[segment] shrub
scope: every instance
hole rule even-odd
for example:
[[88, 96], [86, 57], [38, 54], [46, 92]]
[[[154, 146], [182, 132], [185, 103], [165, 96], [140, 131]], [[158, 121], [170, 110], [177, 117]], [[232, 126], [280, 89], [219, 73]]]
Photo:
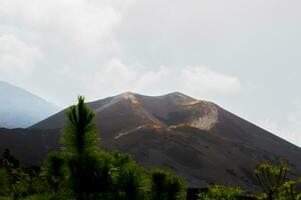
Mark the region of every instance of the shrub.
[[274, 166], [267, 162], [262, 162], [254, 171], [254, 173], [263, 191], [263, 193], [258, 197], [261, 199], [273, 200], [273, 199], [277, 198], [278, 194], [281, 192], [283, 184], [287, 181], [287, 175], [289, 171], [289, 169], [286, 164], [285, 165], [282, 161], [279, 166]]
[[150, 188], [149, 178], [144, 170], [137, 165], [133, 164], [129, 164], [123, 165], [119, 170], [116, 187], [117, 191], [119, 191], [118, 196], [119, 197], [115, 197], [116, 199], [125, 200], [142, 200], [147, 199]]
[[198, 200], [234, 200], [236, 199], [244, 193], [244, 192], [241, 188], [237, 187], [233, 187], [220, 185], [213, 185], [208, 187], [208, 192], [200, 193], [198, 196]]
[[151, 172], [151, 199], [156, 200], [182, 200], [186, 198], [186, 194], [187, 188], [185, 183], [182, 179], [175, 175], [167, 171], [160, 169], [153, 169]]
[[46, 180], [50, 188], [53, 192], [57, 192], [66, 181], [66, 176], [67, 172], [65, 168], [65, 160], [61, 152], [52, 152], [48, 154], [48, 157], [44, 164], [44, 167], [42, 173], [42, 178], [43, 176]]

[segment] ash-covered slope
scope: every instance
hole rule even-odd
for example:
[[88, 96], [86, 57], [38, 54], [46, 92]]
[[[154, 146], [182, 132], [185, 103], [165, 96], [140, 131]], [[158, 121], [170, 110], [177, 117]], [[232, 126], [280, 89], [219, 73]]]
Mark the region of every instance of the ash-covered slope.
[[13, 128], [27, 127], [32, 125], [47, 117], [48, 117], [59, 111], [58, 107], [25, 90], [5, 82], [0, 81], [0, 127]]
[[[110, 151], [117, 150], [131, 154], [141, 165], [168, 168], [187, 180], [190, 187], [204, 187], [208, 184], [213, 183], [240, 185], [250, 190], [256, 189], [256, 182], [253, 177], [252, 172], [256, 165], [263, 160], [277, 161], [281, 159], [287, 161], [292, 167], [296, 174], [301, 174], [300, 148], [226, 111], [213, 103], [197, 100], [180, 93], [173, 93], [157, 97], [144, 96], [128, 92], [120, 95], [89, 103], [90, 107], [96, 112], [96, 122], [100, 130], [102, 147]], [[65, 110], [31, 127], [32, 131], [39, 129], [61, 129], [65, 120]], [[48, 147], [57, 148], [56, 142]]]
[[[218, 120], [217, 106], [209, 102], [197, 100], [180, 93], [172, 93], [162, 96], [155, 97], [147, 96], [127, 92], [116, 96], [89, 103], [89, 105], [96, 113], [96, 123], [102, 132], [102, 136], [112, 137], [127, 130], [131, 130], [144, 125], [152, 125], [155, 127], [161, 127], [170, 128], [179, 126], [188, 125], [199, 129], [210, 130]], [[62, 128], [65, 121], [66, 121], [65, 110], [64, 110], [32, 126], [33, 129], [49, 129]]]

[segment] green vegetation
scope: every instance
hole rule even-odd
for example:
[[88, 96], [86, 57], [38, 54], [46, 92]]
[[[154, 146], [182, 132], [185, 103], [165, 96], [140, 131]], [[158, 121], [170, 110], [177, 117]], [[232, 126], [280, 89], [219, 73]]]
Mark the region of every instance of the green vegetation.
[[[254, 174], [258, 181], [262, 189], [262, 193], [252, 197], [252, 199], [265, 200], [301, 200], [301, 193], [296, 192], [296, 186], [300, 181], [300, 179], [294, 181], [288, 178], [290, 170], [288, 166], [282, 162], [277, 166], [273, 165], [268, 162], [263, 162], [254, 170]], [[245, 193], [242, 189], [238, 187], [234, 187], [219, 185], [213, 185], [208, 187], [208, 191], [200, 193], [198, 196], [198, 200], [229, 200], [244, 199]]]
[[208, 187], [208, 192], [204, 192], [199, 194], [198, 197], [199, 200], [233, 200], [238, 199], [238, 197], [243, 195], [244, 193], [244, 192], [241, 188], [237, 187], [224, 186], [220, 185], [213, 185]]
[[[159, 168], [147, 170], [137, 164], [130, 155], [117, 152], [110, 153], [102, 150], [99, 146], [99, 134], [94, 122], [95, 114], [86, 105], [83, 97], [79, 97], [77, 105], [71, 107], [67, 113], [68, 120], [62, 132], [62, 150], [55, 152], [50, 152], [42, 167], [23, 167], [16, 157], [12, 155], [7, 148], [0, 157], [0, 200], [186, 200], [187, 185], [181, 178], [168, 171]], [[254, 173], [262, 189], [262, 193], [257, 196], [256, 199], [269, 200], [301, 200], [301, 194], [296, 191], [296, 185], [301, 181], [288, 179], [290, 170], [286, 165], [282, 163], [278, 166], [274, 166], [269, 163], [265, 162], [257, 167]], [[198, 200], [229, 200], [242, 199], [245, 194], [242, 188], [219, 185], [211, 185], [207, 191], [198, 194]]]
[[273, 166], [273, 165], [267, 162], [262, 162], [254, 171], [254, 173], [257, 179], [261, 186], [263, 193], [258, 196], [258, 199], [267, 200], [296, 200], [301, 199], [301, 194], [296, 193], [296, 185], [299, 181], [300, 180], [294, 181], [289, 179], [288, 176], [290, 170], [288, 166], [282, 162], [277, 166]]
[[186, 189], [185, 191], [186, 186], [185, 182], [178, 177], [168, 172], [161, 169], [153, 169], [151, 172], [151, 180], [152, 184], [151, 191], [152, 191], [151, 195], [152, 199], [161, 200], [178, 200], [185, 199], [185, 197]]
[[254, 172], [263, 190], [263, 197], [269, 200], [274, 198], [279, 193], [280, 189], [284, 182], [285, 182], [288, 171], [289, 170], [287, 166], [285, 166], [282, 162], [280, 166], [273, 166], [266, 162], [265, 162], [261, 164], [260, 164]]

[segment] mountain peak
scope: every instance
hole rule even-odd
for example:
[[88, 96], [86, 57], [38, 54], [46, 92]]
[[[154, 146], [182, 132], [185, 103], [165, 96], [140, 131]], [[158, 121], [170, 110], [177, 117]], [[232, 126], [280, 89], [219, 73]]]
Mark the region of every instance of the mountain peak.
[[185, 97], [183, 96], [187, 97], [188, 97], [188, 96], [180, 92], [176, 91], [174, 92], [172, 92], [165, 95], [172, 96], [182, 96]]
[[136, 94], [134, 92], [130, 91], [126, 91], [124, 92], [123, 92], [119, 95], [128, 94]]
[[165, 95], [162, 96], [164, 96], [167, 97], [165, 96], [172, 98], [187, 100], [196, 100], [196, 99], [180, 92], [171, 92], [173, 93], [169, 93]]
[[128, 96], [136, 95], [136, 94], [130, 91], [125, 91], [127, 92], [124, 92], [116, 96], [124, 97], [125, 95], [125, 97]]
[[116, 96], [115, 99], [121, 99], [121, 98], [126, 100], [130, 100], [133, 104], [137, 104], [139, 103], [136, 97], [136, 94], [132, 92], [128, 91], [123, 93], [122, 93]]

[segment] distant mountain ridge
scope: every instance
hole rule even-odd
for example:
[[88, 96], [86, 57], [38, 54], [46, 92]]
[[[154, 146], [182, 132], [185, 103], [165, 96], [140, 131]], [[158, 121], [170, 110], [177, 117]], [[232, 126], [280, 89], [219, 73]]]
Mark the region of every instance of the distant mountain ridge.
[[[100, 144], [102, 148], [111, 151], [119, 151], [131, 154], [137, 162], [146, 167], [157, 167], [166, 168], [183, 177], [188, 183], [190, 187], [205, 187], [209, 184], [216, 183], [230, 185], [239, 185], [251, 191], [258, 187], [252, 172], [256, 165], [265, 160], [276, 162], [283, 159], [291, 166], [295, 174], [301, 175], [301, 149], [294, 145], [225, 110], [214, 103], [195, 99], [186, 95], [176, 92], [161, 96], [148, 96], [127, 92], [119, 95], [88, 103], [89, 107], [96, 113], [95, 121], [98, 127], [101, 139]], [[49, 151], [60, 149], [59, 137], [61, 129], [66, 121], [66, 109], [26, 129], [16, 129], [12, 130], [0, 129], [0, 150], [6, 147], [10, 148], [15, 153], [28, 165], [41, 163]]]
[[13, 128], [24, 128], [32, 125], [43, 119], [52, 115], [61, 109], [57, 106], [48, 102], [41, 98], [23, 89], [6, 82], [0, 81], [0, 127]]

